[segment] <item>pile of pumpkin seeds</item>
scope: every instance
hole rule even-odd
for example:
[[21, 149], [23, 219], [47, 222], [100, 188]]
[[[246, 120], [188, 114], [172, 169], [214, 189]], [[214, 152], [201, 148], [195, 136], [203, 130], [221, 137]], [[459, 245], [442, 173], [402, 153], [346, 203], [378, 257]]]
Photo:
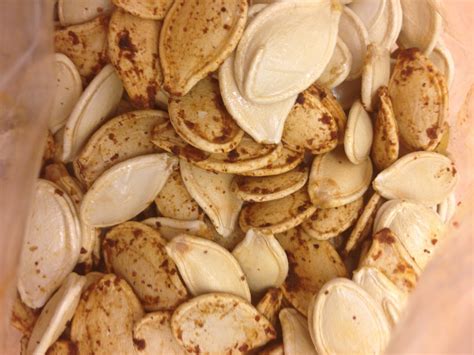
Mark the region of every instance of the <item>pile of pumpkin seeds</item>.
[[436, 2], [428, 0], [283, 0], [277, 1], [217, 0], [58, 0], [54, 36], [57, 91], [49, 119], [48, 148], [36, 187], [19, 267], [18, 292], [11, 321], [23, 334], [23, 354], [232, 354], [236, 353], [293, 354], [382, 353], [423, 270], [445, 238], [445, 229], [455, 210], [456, 169], [446, 150], [449, 139], [448, 112], [448, 89], [454, 74], [453, 60], [441, 37], [442, 25]]

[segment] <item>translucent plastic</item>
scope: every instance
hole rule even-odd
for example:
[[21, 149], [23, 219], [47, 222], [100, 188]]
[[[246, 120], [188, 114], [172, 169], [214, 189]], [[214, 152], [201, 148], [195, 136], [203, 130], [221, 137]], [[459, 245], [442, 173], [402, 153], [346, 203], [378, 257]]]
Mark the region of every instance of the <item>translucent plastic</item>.
[[[52, 9], [53, 1], [0, 0], [0, 354], [19, 354], [19, 335], [9, 327], [10, 303], [16, 289], [16, 270], [34, 178], [40, 164], [46, 129], [46, 121], [52, 95]], [[441, 11], [445, 24], [445, 40], [454, 57], [456, 68], [455, 80], [450, 92], [451, 140], [449, 150], [456, 162], [461, 179], [455, 195], [460, 203], [450, 227], [451, 235], [423, 274], [402, 321], [397, 328], [388, 352], [407, 353], [473, 353], [473, 255], [474, 149], [474, 54], [474, 0], [444, 0]]]

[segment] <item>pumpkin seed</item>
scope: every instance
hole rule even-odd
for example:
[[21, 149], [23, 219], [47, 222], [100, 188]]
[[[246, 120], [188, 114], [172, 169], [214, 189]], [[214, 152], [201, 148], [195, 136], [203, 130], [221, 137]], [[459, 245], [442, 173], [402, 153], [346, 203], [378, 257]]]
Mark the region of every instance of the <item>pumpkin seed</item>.
[[314, 296], [310, 306], [308, 320], [310, 333], [317, 352], [319, 354], [350, 353], [381, 354], [388, 343], [390, 335], [389, 325], [383, 313], [382, 309], [368, 293], [354, 282], [343, 278], [337, 278], [325, 284], [318, 294]]
[[364, 59], [366, 56], [366, 49], [369, 42], [367, 30], [364, 24], [354, 11], [347, 7], [345, 7], [340, 18], [338, 35], [344, 42], [347, 46], [352, 56], [352, 63], [350, 72], [346, 80], [353, 80], [358, 78], [361, 76], [364, 63]]
[[153, 127], [157, 124], [163, 123], [167, 121], [168, 115], [164, 111], [147, 110], [130, 112], [120, 115], [108, 121], [93, 133], [73, 163], [74, 171], [77, 178], [85, 185], [90, 187], [95, 180], [104, 172], [116, 164], [137, 156], [156, 152], [159, 150], [151, 141], [151, 135]]
[[289, 171], [294, 169], [303, 162], [304, 158], [304, 154], [300, 152], [296, 152], [292, 150], [287, 148], [283, 144], [283, 149], [281, 150], [281, 154], [276, 160], [261, 168], [254, 170], [239, 173], [239, 175], [248, 176], [253, 176], [257, 177], [262, 176], [271, 176], [283, 174]]
[[[98, 178], [87, 192], [81, 206], [81, 217], [86, 224], [97, 227], [103, 227], [115, 225], [129, 220], [145, 209], [154, 199], [166, 182], [173, 168], [177, 163], [177, 159], [166, 154], [152, 154], [137, 157], [122, 162], [109, 169]], [[143, 186], [148, 187], [143, 190]]]
[[404, 247], [393, 233], [387, 227], [378, 231], [373, 237], [372, 244], [365, 255], [361, 256], [361, 261], [358, 267], [375, 267], [385, 274], [400, 290], [407, 294], [413, 290], [417, 282], [420, 271], [419, 267], [415, 263]]
[[372, 227], [376, 212], [382, 203], [382, 199], [380, 195], [374, 192], [371, 196], [364, 208], [357, 221], [349, 237], [344, 249], [345, 254], [347, 255], [359, 245], [368, 235], [372, 233]]
[[167, 254], [165, 248], [166, 242], [157, 231], [150, 227], [137, 222], [126, 222], [115, 227], [107, 233], [103, 242], [103, 251], [106, 269], [125, 279], [133, 289], [140, 300], [145, 310], [150, 311], [172, 309], [187, 298], [187, 292], [177, 273], [177, 269], [172, 260]]
[[101, 16], [85, 23], [69, 26], [59, 29], [55, 29], [54, 34], [54, 47], [55, 51], [64, 54], [73, 62], [82, 78], [85, 83], [89, 82], [106, 64], [107, 38], [107, 33], [108, 21], [107, 17]]
[[280, 311], [284, 306], [284, 297], [281, 288], [269, 288], [261, 299], [256, 305], [256, 309], [267, 319], [268, 319], [276, 330], [279, 319], [278, 318]]
[[359, 100], [355, 101], [350, 110], [344, 137], [344, 150], [349, 161], [354, 164], [360, 164], [367, 160], [372, 145], [373, 137], [373, 131], [372, 122], [370, 117]]
[[311, 203], [305, 186], [294, 193], [285, 197], [275, 200], [258, 203], [252, 202], [244, 205], [240, 214], [239, 223], [242, 230], [247, 231], [252, 228], [263, 233], [281, 233], [297, 226], [314, 213], [317, 208]]
[[136, 351], [140, 354], [152, 355], [157, 354], [182, 355], [186, 354], [185, 350], [180, 345], [172, 334], [171, 325], [171, 319], [172, 313], [168, 311], [159, 311], [157, 312], [149, 313], [135, 325], [133, 333], [133, 340]]
[[298, 151], [303, 151], [308, 150], [315, 154], [322, 154], [335, 148], [337, 144], [338, 134], [338, 127], [336, 121], [329, 111], [322, 103], [319, 97], [320, 90], [311, 86], [297, 96], [296, 103], [290, 112], [285, 123], [282, 139], [285, 144], [291, 149]]
[[220, 96], [218, 81], [211, 78], [205, 78], [197, 83], [185, 96], [178, 98], [171, 98], [169, 102], [169, 107], [170, 121], [176, 131], [184, 141], [201, 150], [212, 153], [223, 153], [228, 152], [236, 148], [240, 142], [244, 134], [232, 117], [227, 111]]
[[386, 4], [387, 0], [383, 0], [376, 2], [369, 0], [351, 0], [348, 6], [359, 18], [364, 24], [368, 32], [370, 32], [376, 23], [382, 19]]
[[248, 284], [245, 276], [238, 262], [231, 253], [216, 243], [206, 239], [189, 235], [182, 234], [174, 238], [167, 244], [166, 249], [169, 255], [176, 264], [183, 280], [187, 287], [194, 296], [212, 292], [222, 292], [231, 293], [250, 301], [250, 293]]
[[378, 91], [378, 95], [379, 105], [374, 124], [374, 137], [372, 147], [371, 157], [374, 164], [379, 171], [387, 168], [398, 159], [399, 153], [399, 148], [398, 125], [394, 114], [391, 100], [389, 96], [387, 87], [381, 87]]
[[53, 134], [63, 127], [67, 119], [80, 97], [83, 90], [80, 74], [72, 61], [66, 56], [60, 53], [56, 53], [54, 57], [55, 63], [54, 61], [56, 80], [55, 79], [56, 86], [54, 99], [49, 117], [48, 127]]
[[283, 174], [273, 176], [257, 177], [235, 176], [232, 182], [232, 189], [238, 197], [245, 201], [261, 202], [274, 200], [288, 196], [300, 189], [306, 184], [308, 177], [308, 169], [303, 164], [299, 167]]
[[406, 0], [400, 0], [403, 12], [403, 22], [400, 34], [398, 40], [401, 45], [405, 48], [418, 47], [425, 55], [429, 55], [433, 49], [442, 31], [442, 18], [439, 12], [437, 1], [425, 0], [416, 1]]
[[161, 27], [161, 23], [157, 21], [144, 19], [139, 18], [124, 11], [119, 8], [114, 11], [110, 19], [108, 34], [108, 57], [115, 68], [133, 105], [138, 108], [153, 108], [155, 104], [157, 92], [159, 91], [162, 79], [162, 75], [160, 65], [158, 59], [158, 51], [157, 44]]
[[51, 297], [42, 310], [33, 328], [27, 347], [26, 354], [44, 354], [48, 349], [59, 337], [66, 327], [67, 322], [71, 320], [73, 316], [80, 299], [82, 290], [85, 282], [85, 278], [74, 273], [70, 273], [64, 281], [62, 285], [55, 294]]
[[62, 142], [62, 161], [69, 162], [73, 160], [77, 155], [91, 135], [115, 109], [119, 102], [123, 91], [122, 83], [111, 65], [107, 65], [92, 81], [86, 88], [74, 107], [60, 135]]
[[308, 329], [308, 323], [305, 317], [303, 317], [297, 310], [290, 308], [285, 308], [279, 312], [279, 317], [282, 329], [283, 337], [284, 354], [292, 355], [305, 354], [316, 354]]
[[346, 79], [349, 74], [352, 64], [352, 55], [347, 46], [341, 38], [338, 38], [336, 44], [334, 51], [330, 60], [324, 71], [318, 80], [319, 83], [331, 89], [339, 85]]
[[112, 4], [111, 0], [57, 0], [57, 10], [60, 24], [64, 26], [80, 24], [91, 20], [101, 15], [108, 15], [112, 10]]
[[324, 208], [338, 207], [354, 201], [363, 195], [368, 188], [372, 177], [372, 165], [369, 158], [357, 166], [349, 161], [341, 148], [338, 148], [333, 151], [316, 157], [313, 162], [309, 178], [308, 186], [308, 190], [311, 200], [317, 207]]
[[202, 237], [206, 237], [209, 232], [207, 224], [201, 220], [181, 220], [163, 217], [151, 217], [140, 222], [156, 229], [164, 239], [168, 240], [168, 241], [172, 239], [176, 236], [183, 233], [190, 234]]
[[240, 127], [258, 143], [271, 144], [278, 144], [281, 140], [285, 121], [294, 104], [296, 99], [296, 94], [284, 100], [268, 104], [258, 104], [246, 99], [239, 90], [235, 81], [234, 70], [234, 53], [224, 61], [219, 70], [219, 83], [222, 99], [226, 108]]
[[248, 4], [245, 0], [234, 1], [226, 0], [220, 3], [209, 6], [196, 0], [175, 1], [165, 17], [159, 43], [160, 58], [163, 71], [165, 88], [170, 94], [178, 96], [184, 95], [201, 79], [218, 68], [235, 48], [243, 32], [247, 18]]
[[363, 198], [361, 197], [356, 200], [346, 205], [333, 208], [323, 209], [319, 209], [310, 217], [302, 223], [301, 227], [306, 234], [317, 240], [327, 240], [336, 237], [352, 226], [356, 221], [360, 214], [363, 207]]
[[307, 235], [300, 229], [292, 229], [284, 233], [275, 235], [287, 254], [289, 265], [289, 269], [288, 276], [281, 288], [285, 297], [295, 309], [306, 316], [311, 298], [326, 282], [334, 278], [347, 276], [347, 271], [341, 259], [336, 251], [328, 241], [316, 241]]
[[251, 229], [246, 234], [244, 240], [237, 245], [232, 252], [246, 276], [248, 283], [251, 292], [257, 294], [270, 287], [279, 287], [284, 281], [288, 272], [288, 261], [285, 252], [279, 243], [272, 234], [265, 234], [257, 232]]
[[435, 250], [436, 245], [441, 242], [445, 235], [445, 226], [437, 213], [428, 207], [412, 202], [397, 200], [393, 200], [386, 203], [386, 207], [379, 213], [376, 224], [374, 224], [374, 233], [384, 228], [389, 228], [403, 245], [420, 269], [424, 269], [426, 265], [431, 258]]
[[81, 240], [81, 229], [79, 219], [73, 203], [69, 196], [55, 184], [46, 180], [38, 179], [34, 189], [34, 201], [32, 205], [22, 248], [18, 276], [18, 290], [22, 300], [26, 305], [32, 308], [38, 308], [43, 306], [52, 294], [61, 284], [66, 277], [73, 269], [79, 257]]
[[241, 173], [261, 168], [278, 159], [281, 153], [282, 147], [280, 144], [276, 145], [262, 145], [257, 143], [248, 137], [243, 137], [239, 145], [232, 151], [225, 153], [208, 153], [200, 150], [184, 142], [177, 134], [170, 124], [165, 125], [156, 126], [153, 132], [153, 143], [166, 151], [171, 152], [180, 158], [197, 166], [203, 169], [220, 173]]
[[[194, 166], [181, 160], [180, 165], [180, 171], [185, 186], [189, 193], [204, 211], [211, 220], [218, 233], [226, 237], [230, 235], [235, 227], [236, 221], [243, 202], [231, 191], [231, 183], [234, 175], [219, 173], [213, 173]], [[212, 186], [211, 190], [208, 186]]]
[[[330, 60], [337, 41], [338, 24], [341, 14], [342, 6], [331, 1], [320, 1], [316, 2], [278, 2], [266, 7], [255, 16], [244, 31], [236, 52], [234, 67], [234, 73], [237, 84], [243, 96], [255, 103], [272, 103], [284, 100], [295, 95], [309, 87], [323, 72]], [[292, 30], [283, 32], [279, 30], [282, 23]], [[312, 46], [308, 47], [307, 42], [312, 42]]]
[[352, 280], [369, 293], [377, 303], [381, 306], [388, 321], [392, 327], [397, 324], [401, 313], [406, 302], [406, 295], [378, 269], [373, 267], [363, 267], [354, 272]]
[[172, 0], [132, 0], [134, 1], [126, 0], [112, 0], [115, 5], [134, 15], [143, 19], [149, 19], [158, 20], [163, 19], [171, 6], [172, 6], [173, 2]]
[[392, 101], [394, 113], [400, 130], [400, 137], [404, 145], [410, 150], [434, 150], [439, 143], [443, 135], [448, 115], [448, 97], [446, 81], [442, 74], [434, 66], [416, 47], [399, 52], [389, 85], [389, 94]]
[[[77, 211], [79, 211], [83, 196], [83, 190], [77, 180], [70, 176], [65, 166], [59, 163], [51, 164], [45, 167], [44, 177], [48, 180], [56, 184], [70, 196], [75, 206]], [[92, 267], [93, 259], [92, 254], [96, 243], [98, 243], [98, 238], [100, 231], [95, 228], [91, 227], [80, 221], [81, 229], [81, 245], [78, 263], [84, 263], [86, 269]]]
[[90, 286], [82, 296], [72, 321], [71, 330], [71, 339], [77, 346], [80, 354], [119, 354], [134, 354], [133, 333], [134, 323], [140, 320], [144, 314], [139, 301], [126, 281], [112, 274], [104, 275], [97, 283]]
[[175, 170], [171, 174], [167, 181], [155, 199], [155, 203], [158, 210], [161, 215], [172, 219], [183, 220], [195, 220], [203, 218], [203, 214], [197, 202], [192, 197], [187, 190], [179, 170]]
[[329, 110], [330, 114], [334, 117], [336, 121], [338, 126], [338, 130], [339, 144], [342, 144], [344, 140], [344, 135], [346, 127], [347, 122], [347, 118], [345, 113], [343, 109], [331, 90], [316, 83], [312, 86], [318, 91], [319, 98], [324, 106]]
[[413, 152], [402, 157], [389, 167], [377, 175], [372, 184], [375, 190], [384, 197], [388, 199], [403, 199], [412, 200], [429, 206], [442, 202], [455, 188], [458, 178], [457, 171], [453, 162], [448, 158], [441, 154], [430, 152]]
[[[265, 344], [277, 336], [273, 327], [252, 305], [239, 297], [223, 293], [209, 293], [195, 298], [177, 308], [172, 317], [171, 324], [174, 336], [188, 353], [196, 353], [211, 354], [218, 353], [235, 354], [251, 350]], [[221, 332], [225, 328], [225, 333]], [[197, 323], [201, 326], [196, 327]]]
[[454, 80], [455, 68], [454, 60], [451, 53], [442, 40], [440, 39], [429, 56], [430, 61], [433, 63], [444, 76], [446, 80], [449, 89], [451, 87]]
[[372, 112], [375, 106], [375, 100], [376, 94], [380, 87], [385, 87], [388, 85], [390, 77], [390, 53], [388, 49], [374, 44], [368, 44], [364, 65], [362, 71], [361, 100], [367, 111]]

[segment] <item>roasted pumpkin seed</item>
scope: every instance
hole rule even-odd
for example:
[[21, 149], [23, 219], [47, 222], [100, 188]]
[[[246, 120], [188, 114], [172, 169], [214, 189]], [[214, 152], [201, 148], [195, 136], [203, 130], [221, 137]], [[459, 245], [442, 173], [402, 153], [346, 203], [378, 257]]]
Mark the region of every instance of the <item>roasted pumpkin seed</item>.
[[293, 355], [305, 354], [310, 355], [317, 355], [308, 330], [308, 323], [305, 317], [303, 317], [297, 310], [290, 308], [284, 308], [279, 312], [279, 317], [282, 329], [282, 334], [284, 350], [284, 354]]

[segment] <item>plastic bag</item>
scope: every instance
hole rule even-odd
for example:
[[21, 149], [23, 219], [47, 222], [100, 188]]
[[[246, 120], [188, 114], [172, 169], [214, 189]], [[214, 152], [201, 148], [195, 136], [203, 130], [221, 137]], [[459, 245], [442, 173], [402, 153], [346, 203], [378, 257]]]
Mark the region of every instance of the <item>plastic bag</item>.
[[[52, 76], [52, 1], [34, 1], [2, 0], [0, 6], [0, 232], [0, 354], [19, 353], [19, 335], [9, 327], [10, 311], [9, 305], [16, 288], [15, 273], [34, 179], [39, 168], [46, 129], [46, 121], [53, 88]], [[472, 277], [473, 263], [472, 248], [474, 183], [474, 73], [473, 66], [474, 0], [450, 0], [443, 2], [441, 12], [445, 22], [445, 40], [453, 55], [456, 65], [455, 80], [450, 92], [451, 132], [451, 141], [449, 149], [455, 159], [461, 178], [456, 194], [460, 203], [450, 229], [451, 236], [425, 271], [412, 297], [404, 318], [397, 328], [388, 352], [410, 353], [429, 352], [472, 352], [473, 292]]]

